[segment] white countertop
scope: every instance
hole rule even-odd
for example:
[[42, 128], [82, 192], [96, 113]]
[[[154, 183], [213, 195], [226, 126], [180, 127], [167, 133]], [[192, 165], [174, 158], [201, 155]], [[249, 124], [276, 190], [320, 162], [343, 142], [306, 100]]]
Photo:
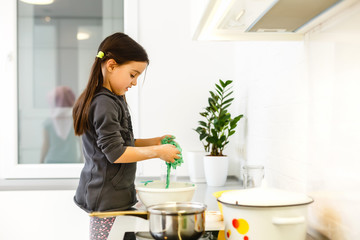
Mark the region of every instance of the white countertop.
[[243, 188], [242, 184], [243, 183], [239, 181], [234, 177], [229, 177], [225, 185], [220, 187], [213, 187], [209, 186], [205, 183], [196, 183], [197, 188], [196, 189], [192, 201], [205, 203], [207, 206], [207, 210], [210, 211], [218, 211], [218, 207], [216, 199], [213, 195], [214, 192], [226, 190], [238, 190]]

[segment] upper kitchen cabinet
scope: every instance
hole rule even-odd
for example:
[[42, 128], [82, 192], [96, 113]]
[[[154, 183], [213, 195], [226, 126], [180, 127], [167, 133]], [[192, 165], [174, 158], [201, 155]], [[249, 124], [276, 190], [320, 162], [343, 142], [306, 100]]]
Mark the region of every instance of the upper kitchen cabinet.
[[227, 40], [240, 41], [263, 40], [267, 41], [276, 40], [286, 41], [297, 40], [302, 40], [305, 33], [334, 16], [345, 9], [350, 7], [358, 0], [256, 0], [209, 0], [207, 6], [196, 30], [194, 36], [194, 40]]

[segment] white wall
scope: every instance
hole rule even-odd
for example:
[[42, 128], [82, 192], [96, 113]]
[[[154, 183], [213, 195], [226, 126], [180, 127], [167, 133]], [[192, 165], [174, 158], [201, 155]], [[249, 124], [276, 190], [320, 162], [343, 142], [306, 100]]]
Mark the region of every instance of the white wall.
[[247, 149], [246, 160], [251, 163], [261, 163], [265, 165], [266, 179], [271, 186], [304, 192], [314, 197], [315, 201], [310, 208], [310, 227], [331, 239], [360, 239], [360, 232], [358, 226], [360, 211], [360, 179], [359, 175], [360, 115], [360, 67], [360, 3], [306, 35], [305, 43], [281, 43], [281, 49], [276, 48], [277, 43], [256, 43], [264, 54], [260, 59], [258, 51], [254, 57], [259, 63], [258, 71], [251, 71], [256, 65], [256, 61], [249, 62], [248, 81], [244, 85], [247, 89], [247, 127], [246, 143]]
[[313, 207], [313, 223], [315, 228], [324, 233], [332, 239], [360, 239], [360, 232], [358, 225], [360, 218], [360, 178], [359, 174], [360, 164], [359, 160], [360, 152], [360, 106], [360, 24], [360, 2], [332, 21], [308, 35], [307, 45], [309, 70], [309, 143], [309, 156], [307, 168], [308, 176], [308, 189], [315, 197], [317, 201]]
[[239, 58], [237, 63], [245, 81], [238, 87], [246, 89], [246, 110], [247, 124], [245, 144], [246, 148], [246, 161], [250, 164], [265, 164], [265, 173], [266, 179], [270, 185], [287, 189], [303, 190], [305, 186], [302, 180], [305, 176], [304, 165], [307, 159], [307, 135], [303, 129], [307, 129], [307, 91], [307, 87], [304, 42], [257, 42], [240, 44], [237, 50]]
[[[235, 60], [236, 54], [235, 49], [238, 43], [230, 42], [202, 42], [192, 41], [192, 35], [203, 8], [199, 8], [199, 12], [193, 9], [199, 7], [198, 2], [190, 1], [142, 0], [139, 4], [139, 41], [149, 53], [150, 64], [146, 73], [145, 83], [140, 83], [140, 137], [154, 137], [169, 133], [175, 135], [186, 157], [185, 151], [203, 150], [202, 145], [198, 139], [198, 135], [194, 130], [198, 125], [198, 121], [202, 120], [199, 114], [207, 104], [209, 90], [214, 90], [214, 84], [218, 79], [239, 81]], [[164, 165], [163, 161], [157, 160], [146, 161], [138, 167], [140, 174], [159, 176], [160, 163]], [[231, 145], [224, 151], [231, 157], [231, 165], [229, 175], [239, 175], [239, 158], [231, 150]], [[187, 170], [186, 160], [184, 157], [184, 164], [177, 169], [177, 176], [188, 175]], [[231, 139], [233, 146], [237, 143], [236, 136]], [[234, 108], [233, 114], [240, 114], [238, 110]]]

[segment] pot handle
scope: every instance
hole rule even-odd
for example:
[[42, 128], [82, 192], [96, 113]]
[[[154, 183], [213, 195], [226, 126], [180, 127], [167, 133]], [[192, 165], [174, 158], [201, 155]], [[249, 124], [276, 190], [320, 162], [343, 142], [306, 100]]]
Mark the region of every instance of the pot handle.
[[272, 223], [276, 225], [284, 225], [297, 224], [304, 223], [305, 221], [305, 217], [303, 216], [299, 216], [301, 217], [276, 217], [272, 218]]

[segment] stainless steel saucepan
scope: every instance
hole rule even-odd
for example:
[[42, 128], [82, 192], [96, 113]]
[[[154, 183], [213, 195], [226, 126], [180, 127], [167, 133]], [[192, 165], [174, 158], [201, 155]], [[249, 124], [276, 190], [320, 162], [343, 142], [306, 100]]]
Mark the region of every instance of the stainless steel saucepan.
[[192, 240], [199, 239], [203, 234], [205, 230], [205, 215], [206, 205], [202, 203], [192, 202], [169, 202], [167, 203], [157, 204], [148, 207], [150, 232], [153, 237], [158, 240], [179, 240], [177, 239], [186, 240]]

